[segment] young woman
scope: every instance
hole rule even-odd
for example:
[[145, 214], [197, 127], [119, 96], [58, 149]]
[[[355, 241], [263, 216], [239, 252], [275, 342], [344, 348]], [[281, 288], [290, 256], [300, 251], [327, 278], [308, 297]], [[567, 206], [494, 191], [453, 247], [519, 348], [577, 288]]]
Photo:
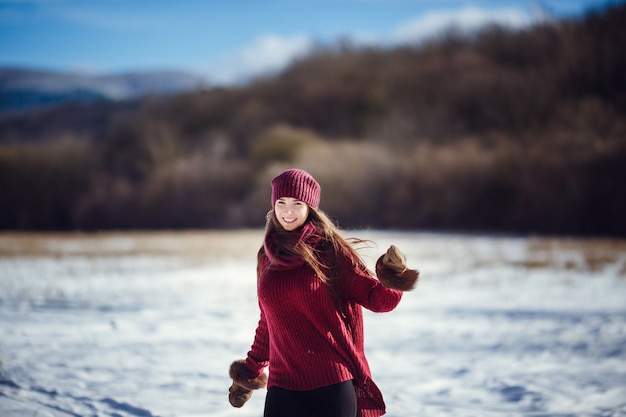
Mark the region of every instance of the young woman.
[[[401, 299], [403, 291], [414, 289], [419, 273], [406, 267], [404, 256], [393, 245], [376, 263], [376, 280], [352, 246], [363, 241], [344, 239], [333, 224], [319, 208], [320, 184], [304, 170], [290, 169], [272, 179], [272, 209], [268, 214], [264, 243], [258, 254], [257, 286], [260, 317], [254, 341], [246, 359], [231, 363], [230, 372], [233, 383], [229, 390], [229, 402], [236, 407], [242, 407], [254, 390], [267, 386], [264, 417], [302, 416], [319, 417], [377, 417], [385, 414], [385, 405], [381, 393], [372, 380], [364, 349], [362, 306], [374, 312], [386, 312], [395, 308]], [[269, 365], [269, 378], [262, 370]]]

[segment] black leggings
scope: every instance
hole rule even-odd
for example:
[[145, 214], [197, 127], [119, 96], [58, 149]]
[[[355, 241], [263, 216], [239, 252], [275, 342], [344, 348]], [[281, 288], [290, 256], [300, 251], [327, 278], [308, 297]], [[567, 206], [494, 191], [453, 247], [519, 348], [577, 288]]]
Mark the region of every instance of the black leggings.
[[352, 380], [308, 391], [293, 391], [284, 389], [277, 387], [269, 387], [266, 397], [264, 417], [355, 417], [357, 410], [355, 389]]

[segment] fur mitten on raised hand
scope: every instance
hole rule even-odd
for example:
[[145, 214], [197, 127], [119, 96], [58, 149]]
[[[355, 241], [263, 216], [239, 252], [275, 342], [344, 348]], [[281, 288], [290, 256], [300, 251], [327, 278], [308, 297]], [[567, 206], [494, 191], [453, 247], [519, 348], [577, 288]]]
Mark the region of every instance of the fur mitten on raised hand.
[[257, 376], [253, 375], [245, 365], [245, 360], [236, 360], [231, 364], [229, 372], [230, 377], [234, 380], [229, 390], [229, 402], [233, 407], [240, 408], [251, 398], [253, 390], [265, 387], [267, 380], [267, 376], [264, 372]]
[[376, 273], [378, 278], [382, 285], [388, 288], [403, 291], [409, 291], [415, 288], [419, 275], [419, 271], [413, 269], [409, 269], [406, 265], [406, 259], [403, 253], [395, 246], [391, 245], [385, 254], [380, 256], [376, 263]]

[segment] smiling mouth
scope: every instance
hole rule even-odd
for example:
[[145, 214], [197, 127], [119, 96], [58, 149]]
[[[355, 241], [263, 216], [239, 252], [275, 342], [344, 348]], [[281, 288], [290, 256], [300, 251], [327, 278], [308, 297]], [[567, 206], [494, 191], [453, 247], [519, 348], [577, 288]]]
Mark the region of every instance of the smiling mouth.
[[283, 217], [283, 221], [286, 223], [292, 223], [296, 221], [298, 219], [288, 219]]

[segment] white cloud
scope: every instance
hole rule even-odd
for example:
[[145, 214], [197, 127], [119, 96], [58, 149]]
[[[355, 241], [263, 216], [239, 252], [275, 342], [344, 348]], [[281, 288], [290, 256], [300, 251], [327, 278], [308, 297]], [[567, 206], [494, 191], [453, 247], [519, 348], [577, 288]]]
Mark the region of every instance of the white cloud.
[[210, 78], [213, 83], [226, 84], [243, 80], [249, 77], [280, 70], [295, 58], [306, 53], [313, 44], [312, 38], [304, 35], [299, 35], [291, 37], [284, 37], [270, 34], [260, 36], [234, 54], [224, 58], [209, 67]]
[[518, 9], [511, 8], [507, 9], [489, 10], [471, 6], [456, 10], [431, 12], [400, 25], [393, 32], [389, 41], [396, 43], [414, 42], [423, 40], [442, 32], [443, 30], [453, 27], [462, 31], [471, 31], [490, 23], [497, 23], [513, 27], [521, 27], [530, 24], [532, 20], [528, 14]]
[[258, 38], [251, 44], [246, 47], [240, 52], [239, 57], [242, 63], [253, 70], [257, 71], [270, 70], [275, 69], [285, 64], [296, 56], [300, 55], [306, 52], [312, 44], [309, 37], [302, 35], [289, 38], [272, 35], [266, 35]]
[[[347, 36], [357, 45], [389, 45], [419, 42], [435, 35], [453, 26], [462, 31], [470, 31], [490, 23], [498, 23], [513, 27], [520, 27], [533, 23], [530, 15], [516, 8], [489, 10], [470, 6], [460, 9], [427, 13], [399, 25], [389, 33], [355, 32]], [[289, 64], [293, 59], [306, 53], [314, 43], [312, 37], [306, 35], [284, 36], [266, 34], [256, 38], [236, 52], [209, 65], [203, 72], [209, 74], [210, 82], [217, 84], [230, 84], [240, 82], [262, 74], [279, 70]]]

